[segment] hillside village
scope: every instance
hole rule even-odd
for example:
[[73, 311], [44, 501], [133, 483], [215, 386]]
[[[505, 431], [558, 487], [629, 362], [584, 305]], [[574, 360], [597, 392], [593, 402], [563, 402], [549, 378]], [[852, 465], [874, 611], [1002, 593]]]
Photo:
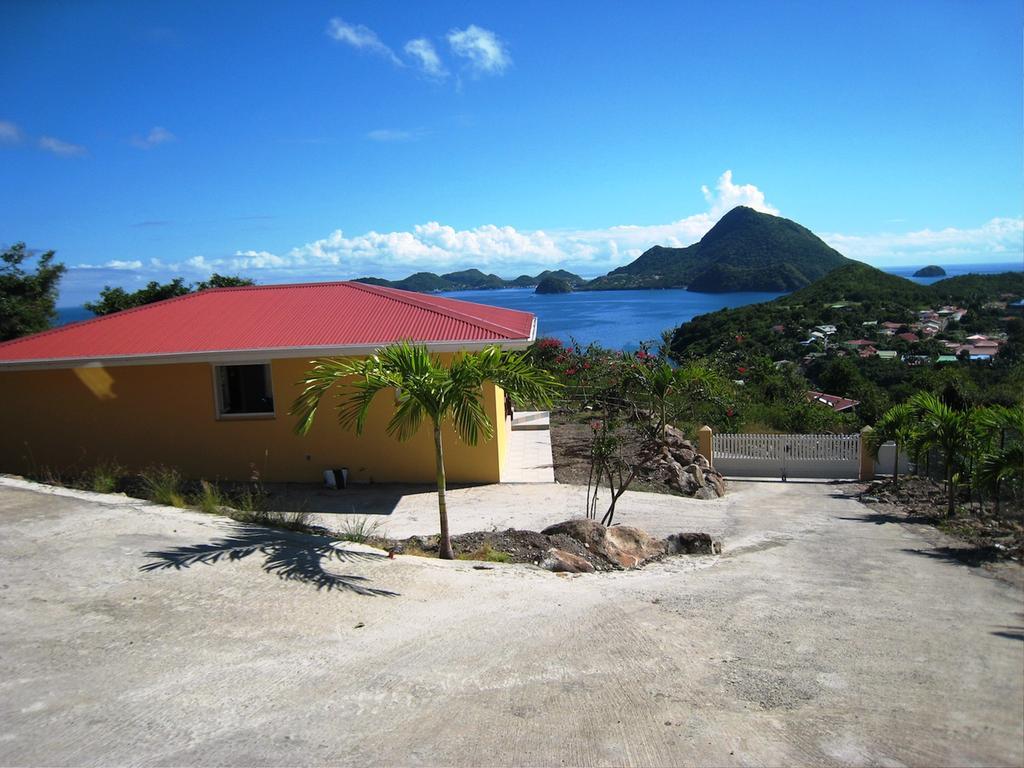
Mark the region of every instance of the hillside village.
[[[865, 359], [875, 357], [885, 360], [898, 360], [909, 365], [954, 363], [960, 360], [992, 361], [1006, 341], [1006, 332], [994, 330], [991, 335], [978, 333], [965, 336], [958, 326], [969, 312], [967, 308], [951, 305], [917, 311], [918, 320], [908, 323], [889, 320], [868, 320], [861, 323], [863, 334], [861, 338], [839, 341], [836, 354], [840, 356], [848, 354]], [[801, 344], [816, 349], [804, 358], [808, 362], [816, 357], [824, 356], [827, 349], [836, 345], [837, 327], [831, 324], [816, 325]], [[771, 328], [774, 333], [783, 333], [786, 326], [776, 325]], [[1014, 318], [1007, 316], [1000, 319], [1007, 322]], [[1001, 306], [1005, 309], [1007, 303], [1001, 302]]]

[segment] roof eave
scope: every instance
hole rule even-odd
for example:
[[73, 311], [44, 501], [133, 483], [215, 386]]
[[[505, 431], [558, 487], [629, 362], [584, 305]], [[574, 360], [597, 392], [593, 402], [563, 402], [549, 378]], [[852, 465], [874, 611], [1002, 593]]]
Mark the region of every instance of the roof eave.
[[[242, 364], [280, 359], [338, 357], [350, 357], [370, 355], [396, 342], [392, 341], [373, 344], [316, 346], [230, 350], [215, 350], [166, 354], [155, 354], [0, 361], [0, 372], [36, 370], [179, 364], [190, 363]], [[478, 351], [491, 346], [499, 346], [507, 350], [525, 350], [535, 340], [536, 318], [534, 318], [530, 336], [525, 338], [464, 341], [438, 341], [416, 342], [425, 345], [430, 352], [445, 353], [464, 351]]]

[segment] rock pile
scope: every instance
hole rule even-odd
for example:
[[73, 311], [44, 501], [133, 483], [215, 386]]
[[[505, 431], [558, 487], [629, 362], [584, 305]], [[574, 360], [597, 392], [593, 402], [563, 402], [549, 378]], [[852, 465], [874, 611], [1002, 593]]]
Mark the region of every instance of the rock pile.
[[576, 518], [544, 528], [542, 533], [550, 536], [565, 535], [579, 542], [591, 552], [598, 554], [616, 566], [623, 568], [633, 568], [661, 557], [665, 554], [665, 545], [640, 529], [628, 526], [615, 526], [608, 528], [594, 520]]
[[[633, 569], [668, 555], [679, 554], [721, 554], [721, 542], [705, 533], [676, 533], [663, 540], [657, 540], [639, 528], [618, 525], [607, 528], [594, 520], [575, 518], [550, 526], [542, 531], [543, 535], [567, 537], [581, 544], [589, 554], [596, 555], [610, 563], [613, 568]], [[557, 572], [581, 573], [594, 571], [593, 565], [585, 559], [553, 547], [540, 564], [544, 568]]]
[[701, 499], [713, 499], [723, 496], [726, 490], [724, 479], [721, 473], [711, 467], [706, 457], [699, 453], [681, 431], [671, 425], [666, 425], [664, 431], [664, 439], [659, 453], [653, 461], [654, 468], [669, 487], [683, 494]]

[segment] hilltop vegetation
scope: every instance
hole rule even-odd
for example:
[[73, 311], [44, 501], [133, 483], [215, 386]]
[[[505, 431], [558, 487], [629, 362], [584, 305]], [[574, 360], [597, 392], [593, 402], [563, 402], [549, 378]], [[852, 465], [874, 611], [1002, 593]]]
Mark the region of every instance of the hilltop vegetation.
[[546, 278], [550, 277], [564, 281], [573, 287], [587, 282], [581, 277], [565, 270], [545, 270], [535, 276], [522, 275], [512, 280], [506, 280], [494, 274], [486, 274], [478, 269], [469, 269], [440, 275], [432, 272], [419, 272], [400, 280], [392, 281], [380, 278], [370, 277], [358, 278], [356, 282], [419, 292], [432, 292], [494, 289], [516, 287], [536, 287]]
[[851, 261], [825, 243], [811, 231], [793, 221], [739, 206], [729, 212], [696, 244], [683, 248], [653, 247], [632, 262], [588, 283], [583, 290], [654, 288], [686, 288], [692, 291], [709, 292], [762, 291], [780, 292], [796, 290], [809, 284]]
[[[701, 315], [673, 330], [668, 340], [671, 355], [678, 361], [712, 358], [731, 367], [742, 380], [748, 371], [771, 365], [800, 372], [809, 388], [861, 401], [856, 412], [861, 423], [871, 423], [893, 405], [920, 391], [936, 392], [969, 404], [1016, 404], [1024, 391], [1024, 320], [1008, 317], [1004, 301], [1024, 296], [1024, 273], [958, 276], [926, 287], [859, 263], [847, 264], [813, 285], [772, 301]], [[935, 364], [941, 354], [955, 361], [956, 350], [949, 349], [944, 343], [965, 342], [967, 335], [990, 334], [1001, 341], [999, 352], [992, 360], [968, 361], [964, 355], [951, 365]], [[961, 319], [948, 321], [943, 330], [933, 337], [911, 333], [921, 310], [938, 308], [952, 304], [968, 310]], [[868, 341], [873, 348], [890, 351], [891, 359], [859, 353], [867, 347], [846, 345], [850, 340]], [[814, 336], [815, 328], [834, 327], [835, 331]], [[883, 328], [885, 321], [897, 327]]]
[[685, 288], [691, 291], [714, 293], [759, 291], [768, 292], [789, 292], [806, 286], [836, 269], [853, 262], [829, 246], [808, 229], [788, 219], [759, 212], [744, 206], [738, 206], [725, 214], [699, 242], [688, 247], [674, 248], [655, 245], [633, 261], [589, 282], [566, 270], [544, 271], [535, 276], [525, 275], [509, 280], [473, 269], [439, 275], [431, 272], [420, 272], [396, 282], [372, 277], [359, 278], [359, 282], [425, 292], [538, 286], [547, 276], [565, 281], [575, 290], [599, 290]]

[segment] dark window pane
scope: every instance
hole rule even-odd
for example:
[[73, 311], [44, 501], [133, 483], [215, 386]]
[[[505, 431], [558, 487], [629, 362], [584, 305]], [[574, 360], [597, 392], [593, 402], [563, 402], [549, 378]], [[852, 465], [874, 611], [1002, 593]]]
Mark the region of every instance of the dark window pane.
[[217, 368], [222, 410], [222, 414], [273, 413], [273, 401], [270, 383], [270, 365], [238, 365], [236, 366], [222, 366]]

